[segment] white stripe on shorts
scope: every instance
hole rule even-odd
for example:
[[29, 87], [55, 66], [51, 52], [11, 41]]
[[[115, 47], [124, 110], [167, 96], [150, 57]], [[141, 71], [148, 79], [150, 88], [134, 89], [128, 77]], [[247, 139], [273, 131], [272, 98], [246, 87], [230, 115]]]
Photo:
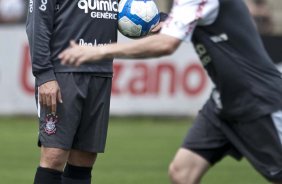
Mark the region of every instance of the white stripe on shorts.
[[39, 93], [39, 89], [38, 87], [37, 94], [38, 92], [37, 97], [37, 112], [39, 119], [40, 117], [40, 109], [41, 111], [40, 107], [39, 98], [40, 98]]
[[277, 130], [278, 135], [280, 139], [282, 145], [282, 110], [275, 112], [271, 114], [272, 119]]

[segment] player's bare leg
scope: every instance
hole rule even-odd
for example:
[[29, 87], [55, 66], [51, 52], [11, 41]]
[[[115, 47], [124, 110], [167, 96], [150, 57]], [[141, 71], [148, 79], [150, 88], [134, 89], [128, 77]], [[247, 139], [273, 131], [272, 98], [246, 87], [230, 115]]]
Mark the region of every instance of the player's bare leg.
[[60, 171], [63, 171], [64, 167], [68, 157], [69, 153], [69, 151], [64, 150], [56, 148], [49, 148], [41, 147], [41, 151], [40, 166], [44, 168], [48, 168]]
[[69, 155], [68, 162], [65, 168], [63, 175], [62, 183], [65, 184], [90, 184], [91, 182], [91, 175], [92, 167], [94, 164], [97, 157], [97, 153], [93, 153], [76, 150], [71, 150]]
[[199, 184], [202, 177], [206, 172], [210, 166], [210, 164], [204, 159], [198, 155], [189, 150], [182, 148], [180, 148], [177, 153], [175, 157], [171, 163], [169, 169], [169, 175], [172, 183], [175, 184]]
[[56, 148], [47, 148], [42, 146], [41, 148], [41, 152], [40, 165], [37, 170], [34, 181], [34, 184], [51, 184], [49, 183], [56, 184], [61, 184], [61, 176], [66, 162], [69, 154], [69, 151], [64, 150]]
[[97, 153], [93, 153], [87, 152], [76, 150], [71, 150], [68, 160], [68, 164], [69, 163], [76, 166], [87, 167], [92, 167], [94, 164], [97, 157]]

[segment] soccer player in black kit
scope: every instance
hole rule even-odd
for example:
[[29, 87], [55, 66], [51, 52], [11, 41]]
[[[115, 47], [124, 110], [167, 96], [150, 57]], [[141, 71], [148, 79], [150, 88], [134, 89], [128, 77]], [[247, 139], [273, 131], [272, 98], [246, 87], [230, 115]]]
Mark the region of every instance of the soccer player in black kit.
[[282, 183], [282, 76], [272, 63], [263, 46], [252, 19], [243, 0], [175, 0], [172, 10], [159, 35], [152, 36], [129, 43], [123, 44], [113, 44], [101, 47], [81, 47], [72, 41], [69, 48], [59, 55], [62, 63], [82, 66], [87, 63], [106, 58], [142, 58], [157, 57], [173, 53], [178, 47], [182, 41], [192, 41], [204, 67], [215, 85], [213, 92], [197, 116], [193, 125], [186, 137], [182, 146], [178, 151], [169, 168], [169, 174], [173, 184], [199, 184], [202, 177], [210, 167], [227, 155], [230, 155], [237, 159], [244, 157], [251, 163], [253, 167], [269, 181], [277, 184]]
[[[69, 40], [74, 39], [82, 46], [99, 46], [109, 44], [117, 41], [117, 28], [118, 0], [30, 0], [29, 4], [27, 24], [27, 31], [30, 47], [33, 73], [36, 80], [36, 97], [39, 121], [39, 135], [38, 144], [41, 148], [41, 153], [40, 164], [37, 170], [34, 181], [35, 184], [90, 184], [92, 167], [95, 162], [98, 153], [104, 152], [106, 140], [109, 116], [109, 112], [113, 66], [113, 59], [104, 59], [99, 63], [90, 63], [79, 67], [65, 66], [61, 64], [58, 58], [58, 54], [69, 46]], [[156, 33], [159, 29], [159, 25], [151, 31]]]
[[33, 73], [36, 79], [36, 99], [38, 103], [38, 114], [40, 122], [39, 137], [39, 146], [41, 146], [41, 154], [40, 163], [33, 183], [38, 184], [91, 184], [91, 170], [98, 153], [104, 152], [108, 125], [112, 75], [112, 59], [105, 59], [100, 63], [87, 64], [77, 68], [68, 66], [61, 65], [57, 55], [64, 49], [67, 48], [70, 39], [74, 39], [81, 45], [90, 45], [94, 46], [116, 42], [117, 38], [117, 26], [118, 0], [101, 0], [97, 1], [79, 0], [30, 0], [29, 4], [27, 24], [27, 31], [30, 47]]

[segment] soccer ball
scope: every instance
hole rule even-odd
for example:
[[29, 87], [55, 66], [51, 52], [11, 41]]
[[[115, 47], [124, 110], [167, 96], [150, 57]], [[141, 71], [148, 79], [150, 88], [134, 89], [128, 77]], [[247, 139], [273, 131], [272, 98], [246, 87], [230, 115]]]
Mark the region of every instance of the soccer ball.
[[118, 28], [121, 33], [127, 37], [132, 38], [139, 38], [147, 35], [158, 23], [160, 19], [159, 11], [157, 6], [154, 0], [121, 0], [119, 4], [118, 26]]

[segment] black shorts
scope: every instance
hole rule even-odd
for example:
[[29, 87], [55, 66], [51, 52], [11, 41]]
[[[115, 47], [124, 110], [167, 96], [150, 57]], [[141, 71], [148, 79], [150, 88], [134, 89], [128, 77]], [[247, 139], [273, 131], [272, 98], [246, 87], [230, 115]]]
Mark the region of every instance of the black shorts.
[[[49, 109], [38, 106], [38, 112], [40, 125], [39, 130], [39, 146], [43, 145], [45, 147], [58, 148], [66, 150], [74, 149], [83, 151], [99, 153], [104, 152], [107, 134], [109, 115], [110, 102], [112, 78], [110, 77], [101, 77], [95, 76], [89, 73], [56, 73], [56, 77], [61, 90], [63, 102], [62, 104], [58, 103], [56, 116], [51, 115]], [[36, 98], [38, 102], [38, 95], [36, 91]]]
[[226, 155], [230, 155], [238, 159], [244, 156], [253, 166], [258, 171], [267, 179], [271, 181], [282, 181], [282, 111], [275, 112], [272, 114], [261, 117], [250, 122], [234, 122], [224, 121], [218, 116], [219, 110], [211, 98], [199, 113], [183, 144], [183, 147], [192, 151], [200, 155], [212, 164], [216, 163]]

